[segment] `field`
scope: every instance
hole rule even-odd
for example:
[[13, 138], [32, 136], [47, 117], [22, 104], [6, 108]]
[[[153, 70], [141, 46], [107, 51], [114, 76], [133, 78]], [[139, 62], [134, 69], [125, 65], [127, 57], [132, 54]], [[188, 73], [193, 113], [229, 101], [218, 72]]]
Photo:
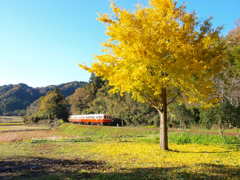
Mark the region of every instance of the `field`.
[[211, 179], [218, 180], [227, 179], [240, 180], [240, 140], [237, 136], [238, 130], [228, 132], [231, 136], [227, 136], [223, 138], [215, 135], [215, 131], [199, 130], [187, 132], [177, 132], [173, 129], [169, 138], [171, 151], [167, 152], [161, 151], [158, 144], [158, 129], [154, 128], [107, 127], [95, 126], [83, 126], [68, 124], [64, 124], [55, 129], [51, 129], [45, 126], [39, 126], [31, 127], [23, 125], [7, 125], [2, 122], [3, 126], [0, 125], [0, 179], [30, 179], [51, 180], [64, 179], [68, 180], [73, 179], [110, 180], [147, 179], [175, 179], [182, 180], [187, 179], [200, 180]]

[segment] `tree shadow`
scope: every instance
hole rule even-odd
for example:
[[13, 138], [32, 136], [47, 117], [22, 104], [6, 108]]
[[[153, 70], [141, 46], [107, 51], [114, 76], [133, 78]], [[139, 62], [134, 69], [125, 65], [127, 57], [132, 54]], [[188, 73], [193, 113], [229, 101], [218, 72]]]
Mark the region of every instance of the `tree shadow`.
[[[51, 179], [55, 180], [70, 179], [78, 179], [111, 180], [170, 180], [174, 179], [189, 180], [211, 180], [240, 179], [240, 167], [228, 166], [212, 164], [201, 164], [195, 165], [202, 170], [198, 172], [192, 172], [188, 170], [193, 167], [187, 166], [181, 166], [161, 168], [157, 167], [147, 168], [135, 168], [129, 169], [125, 168], [113, 167], [109, 166], [106, 162], [102, 161], [95, 161], [79, 159], [56, 159], [37, 157], [17, 157], [12, 159], [6, 160], [0, 162], [0, 180], [10, 180], [14, 179], [21, 180], [25, 180], [38, 179], [45, 180]], [[107, 170], [112, 169], [112, 172]]]
[[186, 168], [190, 168], [192, 167], [185, 166], [181, 166], [166, 168], [141, 168], [131, 169], [129, 173], [113, 173], [103, 175], [99, 175], [100, 179], [105, 179], [130, 180], [183, 180], [227, 180], [232, 179], [239, 180], [240, 178], [240, 167], [233, 167], [221, 165], [207, 164], [199, 164], [196, 166], [203, 168], [203, 171], [199, 172], [193, 172], [185, 171]]
[[79, 179], [82, 178], [89, 178], [93, 177], [96, 173], [78, 173], [81, 171], [89, 171], [100, 170], [105, 171], [108, 167], [105, 162], [101, 161], [94, 161], [78, 159], [55, 159], [39, 157], [18, 157], [7, 160], [0, 161], [0, 180], [21, 179], [23, 180], [28, 179], [35, 179], [40, 178], [43, 176], [49, 177], [53, 177], [57, 179], [61, 179], [64, 177], [71, 177]]

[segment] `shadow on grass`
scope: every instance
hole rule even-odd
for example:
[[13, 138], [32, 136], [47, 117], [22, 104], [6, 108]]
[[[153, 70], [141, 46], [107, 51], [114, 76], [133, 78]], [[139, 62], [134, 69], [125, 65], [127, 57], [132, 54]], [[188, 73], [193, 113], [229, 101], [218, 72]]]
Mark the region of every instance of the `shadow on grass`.
[[192, 172], [186, 171], [187, 168], [191, 168], [192, 167], [183, 166], [179, 167], [161, 168], [142, 168], [130, 169], [128, 173], [121, 172], [123, 173], [116, 173], [100, 174], [94, 179], [105, 180], [240, 180], [240, 167], [230, 167], [222, 165], [206, 164], [198, 164], [198, 167], [203, 169], [203, 171], [194, 173]]
[[[101, 170], [103, 171], [109, 168], [104, 161], [92, 161], [77, 159], [54, 159], [38, 157], [16, 157], [16, 158], [0, 161], [0, 180], [21, 179], [23, 180], [28, 179], [63, 179], [68, 177], [75, 179], [90, 178], [96, 175], [94, 172], [95, 170]], [[94, 173], [86, 173], [88, 172], [92, 172]]]
[[[102, 161], [91, 161], [79, 159], [55, 159], [36, 157], [15, 157], [17, 158], [1, 161], [0, 164], [0, 179], [3, 180], [18, 179], [25, 180], [25, 179], [29, 180], [33, 179], [44, 180], [53, 180], [72, 179], [76, 180], [81, 179], [104, 180], [146, 180], [144, 179], [153, 180], [170, 180], [174, 179], [189, 180], [216, 180], [233, 179], [240, 180], [240, 167], [231, 167], [222, 165], [208, 164], [200, 164], [196, 165], [202, 170], [196, 173], [186, 171], [186, 168], [192, 168], [190, 167], [184, 166], [164, 168], [148, 168], [118, 169], [118, 167], [110, 167], [106, 162]], [[112, 172], [107, 170], [112, 169]]]

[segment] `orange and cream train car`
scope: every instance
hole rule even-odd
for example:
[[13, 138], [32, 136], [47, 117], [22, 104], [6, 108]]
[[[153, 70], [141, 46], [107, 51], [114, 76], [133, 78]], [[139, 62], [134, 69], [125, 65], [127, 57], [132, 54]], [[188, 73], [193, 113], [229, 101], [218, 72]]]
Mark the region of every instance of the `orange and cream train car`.
[[93, 125], [91, 124], [98, 125], [115, 125], [113, 118], [109, 115], [103, 114], [89, 114], [87, 115], [71, 115], [69, 118], [69, 122], [83, 124]]

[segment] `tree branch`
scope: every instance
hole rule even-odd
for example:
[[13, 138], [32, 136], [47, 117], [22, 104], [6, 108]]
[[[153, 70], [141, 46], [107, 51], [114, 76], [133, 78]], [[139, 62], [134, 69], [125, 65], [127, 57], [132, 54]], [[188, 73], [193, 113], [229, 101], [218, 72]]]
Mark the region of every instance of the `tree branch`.
[[168, 105], [172, 103], [176, 100], [179, 95], [178, 93], [177, 95], [170, 100], [167, 104]]

